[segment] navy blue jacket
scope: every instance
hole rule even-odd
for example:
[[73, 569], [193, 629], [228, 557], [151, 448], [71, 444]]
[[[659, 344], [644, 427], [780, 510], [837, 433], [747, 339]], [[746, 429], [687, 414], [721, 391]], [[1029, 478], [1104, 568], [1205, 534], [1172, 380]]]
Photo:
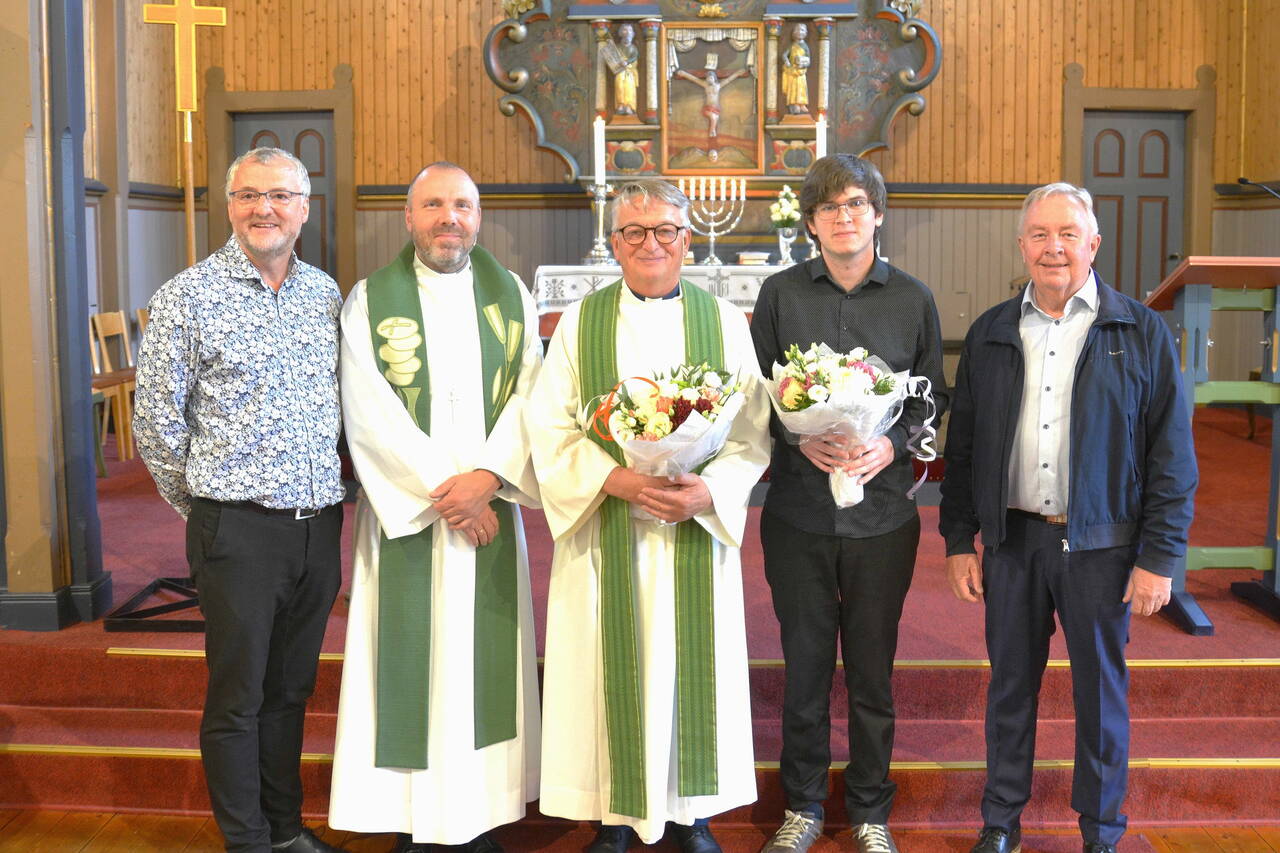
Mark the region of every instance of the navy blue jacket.
[[[1190, 419], [1172, 335], [1159, 314], [1104, 284], [1098, 276], [1099, 309], [1077, 362], [1071, 401], [1067, 548], [1083, 550], [1138, 544], [1137, 565], [1155, 574], [1170, 576], [1185, 552], [1198, 476]], [[946, 542], [947, 554], [974, 553], [974, 536], [980, 531], [984, 547], [996, 548], [1005, 540], [1009, 466], [1024, 382], [1024, 359], [1019, 331], [1022, 295], [989, 309], [974, 322], [967, 335], [959, 364], [948, 430], [939, 529]]]

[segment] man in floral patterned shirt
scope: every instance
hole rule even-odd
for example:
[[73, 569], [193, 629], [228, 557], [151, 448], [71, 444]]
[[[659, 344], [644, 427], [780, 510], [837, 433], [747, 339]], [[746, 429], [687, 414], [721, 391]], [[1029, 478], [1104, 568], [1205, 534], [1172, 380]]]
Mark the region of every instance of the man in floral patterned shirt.
[[237, 158], [227, 173], [228, 214], [235, 234], [219, 251], [165, 283], [152, 299], [137, 372], [135, 428], [139, 450], [162, 496], [187, 520], [186, 551], [206, 622], [206, 656], [209, 678], [199, 741], [212, 807], [228, 851], [335, 851], [302, 826], [300, 761], [305, 703], [313, 691], [322, 636], [341, 581], [339, 548], [344, 494], [336, 448], [340, 420], [337, 375], [339, 290], [329, 275], [295, 258], [292, 248], [309, 213], [310, 183], [305, 165], [283, 150], [259, 147]]

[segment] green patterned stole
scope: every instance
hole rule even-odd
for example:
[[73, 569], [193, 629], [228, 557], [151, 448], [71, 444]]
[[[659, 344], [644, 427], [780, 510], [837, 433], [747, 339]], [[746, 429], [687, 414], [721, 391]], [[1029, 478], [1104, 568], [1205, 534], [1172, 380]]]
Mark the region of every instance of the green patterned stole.
[[[412, 535], [390, 539], [380, 532], [378, 603], [375, 766], [420, 769], [427, 767], [432, 615], [432, 525]], [[492, 542], [476, 550], [474, 617], [474, 744], [476, 749], [517, 736], [517, 562], [514, 506], [497, 498], [490, 504], [499, 519], [499, 531]], [[421, 431], [430, 434], [430, 382], [412, 242], [392, 262], [369, 277], [366, 284], [369, 318], [377, 365]], [[486, 434], [491, 430], [514, 388], [523, 355], [525, 329], [519, 283], [486, 251], [478, 246], [470, 252], [479, 330]], [[470, 369], [468, 365], [444, 365], [446, 369]]]
[[[604, 692], [612, 790], [610, 811], [641, 819], [647, 815], [644, 751], [645, 733], [637, 652], [637, 629], [633, 590], [635, 533], [628, 503], [610, 495], [600, 504], [600, 581]], [[676, 525], [675, 565], [678, 791], [680, 797], [717, 794], [714, 616], [712, 580], [713, 540], [703, 527], [691, 519]], [[578, 336], [581, 399], [587, 403], [608, 394], [621, 378], [617, 366], [617, 326], [622, 284], [621, 280], [583, 299]], [[719, 309], [713, 296], [686, 281], [681, 281], [684, 317], [685, 361], [723, 368], [724, 361]], [[620, 447], [589, 430], [586, 434], [604, 448], [619, 465], [626, 465]]]

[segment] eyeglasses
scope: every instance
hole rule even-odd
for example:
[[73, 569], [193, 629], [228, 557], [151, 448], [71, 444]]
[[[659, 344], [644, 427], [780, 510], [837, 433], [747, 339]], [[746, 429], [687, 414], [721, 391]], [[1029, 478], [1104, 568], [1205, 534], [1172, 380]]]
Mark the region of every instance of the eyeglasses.
[[864, 213], [872, 206], [870, 200], [864, 197], [858, 197], [840, 203], [826, 202], [817, 205], [814, 210], [815, 219], [826, 221], [837, 219], [842, 209], [847, 210], [851, 218], [856, 218]]
[[277, 207], [284, 207], [289, 205], [295, 197], [307, 195], [302, 192], [283, 190], [273, 190], [265, 192], [260, 192], [252, 190], [237, 190], [229, 194], [232, 200], [238, 205], [245, 207], [251, 207], [256, 206], [261, 198], [266, 197], [271, 205]]
[[640, 245], [644, 243], [647, 237], [648, 233], [652, 232], [657, 242], [664, 245], [673, 243], [685, 227], [668, 224], [663, 224], [649, 227], [632, 224], [619, 229], [615, 229], [615, 233], [620, 234], [625, 243], [632, 245]]

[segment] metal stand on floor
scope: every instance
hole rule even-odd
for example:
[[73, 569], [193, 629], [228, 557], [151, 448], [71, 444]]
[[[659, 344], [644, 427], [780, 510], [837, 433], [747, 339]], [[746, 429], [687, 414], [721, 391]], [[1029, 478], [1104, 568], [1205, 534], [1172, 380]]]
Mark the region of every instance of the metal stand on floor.
[[[164, 615], [199, 607], [199, 602], [194, 583], [190, 577], [182, 578], [160, 578], [153, 581], [105, 617], [104, 630], [111, 632], [187, 632], [202, 633], [205, 629], [204, 619], [166, 619], [158, 618]], [[146, 607], [140, 606], [162, 591], [176, 594], [180, 599]]]

